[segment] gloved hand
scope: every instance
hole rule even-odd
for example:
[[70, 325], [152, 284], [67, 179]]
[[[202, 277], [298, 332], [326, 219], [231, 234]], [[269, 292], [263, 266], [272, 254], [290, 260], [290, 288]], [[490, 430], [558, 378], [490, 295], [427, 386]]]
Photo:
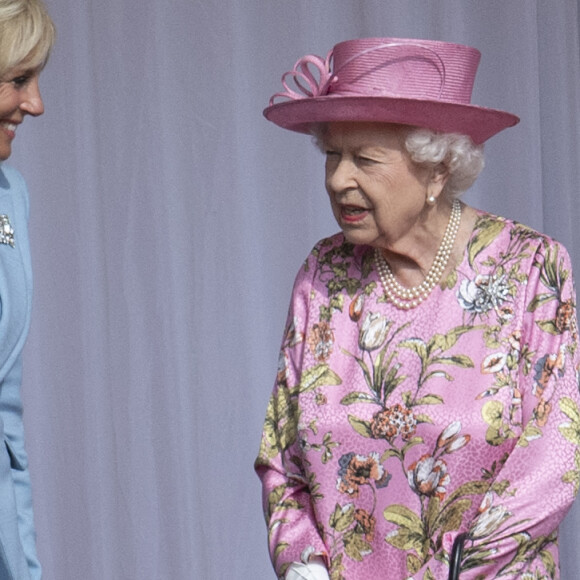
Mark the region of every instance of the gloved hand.
[[297, 563], [290, 564], [284, 580], [330, 580], [328, 572], [322, 558], [315, 558], [307, 564]]

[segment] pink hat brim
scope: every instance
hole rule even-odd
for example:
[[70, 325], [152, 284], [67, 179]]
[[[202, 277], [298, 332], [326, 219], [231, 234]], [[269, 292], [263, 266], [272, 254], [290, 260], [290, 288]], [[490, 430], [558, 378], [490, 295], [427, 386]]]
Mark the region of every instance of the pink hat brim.
[[329, 122], [375, 122], [401, 124], [421, 127], [444, 133], [457, 133], [470, 136], [475, 144], [480, 144], [504, 129], [515, 125], [520, 121], [517, 116], [507, 112], [477, 106], [439, 101], [391, 97], [343, 96], [336, 95], [301, 99], [277, 103], [266, 108], [263, 113], [268, 120], [283, 128], [302, 133], [309, 133], [313, 124]]

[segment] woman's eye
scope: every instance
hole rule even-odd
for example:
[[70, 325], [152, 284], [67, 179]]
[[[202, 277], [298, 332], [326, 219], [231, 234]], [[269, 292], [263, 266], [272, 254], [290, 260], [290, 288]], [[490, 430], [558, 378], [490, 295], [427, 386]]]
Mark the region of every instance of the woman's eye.
[[17, 87], [21, 87], [26, 85], [29, 81], [31, 77], [29, 76], [31, 75], [23, 75], [13, 78], [11, 82]]

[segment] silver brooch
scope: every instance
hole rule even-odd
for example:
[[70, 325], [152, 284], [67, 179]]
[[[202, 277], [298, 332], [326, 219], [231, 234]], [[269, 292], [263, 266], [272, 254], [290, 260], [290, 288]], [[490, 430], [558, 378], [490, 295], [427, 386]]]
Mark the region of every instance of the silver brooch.
[[4, 214], [0, 214], [0, 244], [7, 244], [14, 248], [14, 231], [11, 224], [8, 216]]

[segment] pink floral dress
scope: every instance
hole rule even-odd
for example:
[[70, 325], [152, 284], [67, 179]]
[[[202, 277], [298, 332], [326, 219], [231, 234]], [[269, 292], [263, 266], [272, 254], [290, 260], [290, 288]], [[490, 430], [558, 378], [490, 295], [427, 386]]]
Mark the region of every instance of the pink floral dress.
[[569, 255], [560, 244], [522, 225], [480, 212], [461, 265], [412, 311], [399, 311], [384, 298], [371, 247], [349, 245], [341, 234], [317, 243], [297, 277], [281, 352], [278, 376], [268, 407], [256, 470], [262, 482], [270, 552], [277, 574], [282, 578], [289, 564], [320, 554], [325, 558], [332, 580], [406, 579], [447, 580], [452, 543], [459, 533], [467, 533], [461, 564], [461, 580], [499, 578], [550, 579], [559, 577], [557, 530], [580, 486], [580, 408], [575, 297]]

